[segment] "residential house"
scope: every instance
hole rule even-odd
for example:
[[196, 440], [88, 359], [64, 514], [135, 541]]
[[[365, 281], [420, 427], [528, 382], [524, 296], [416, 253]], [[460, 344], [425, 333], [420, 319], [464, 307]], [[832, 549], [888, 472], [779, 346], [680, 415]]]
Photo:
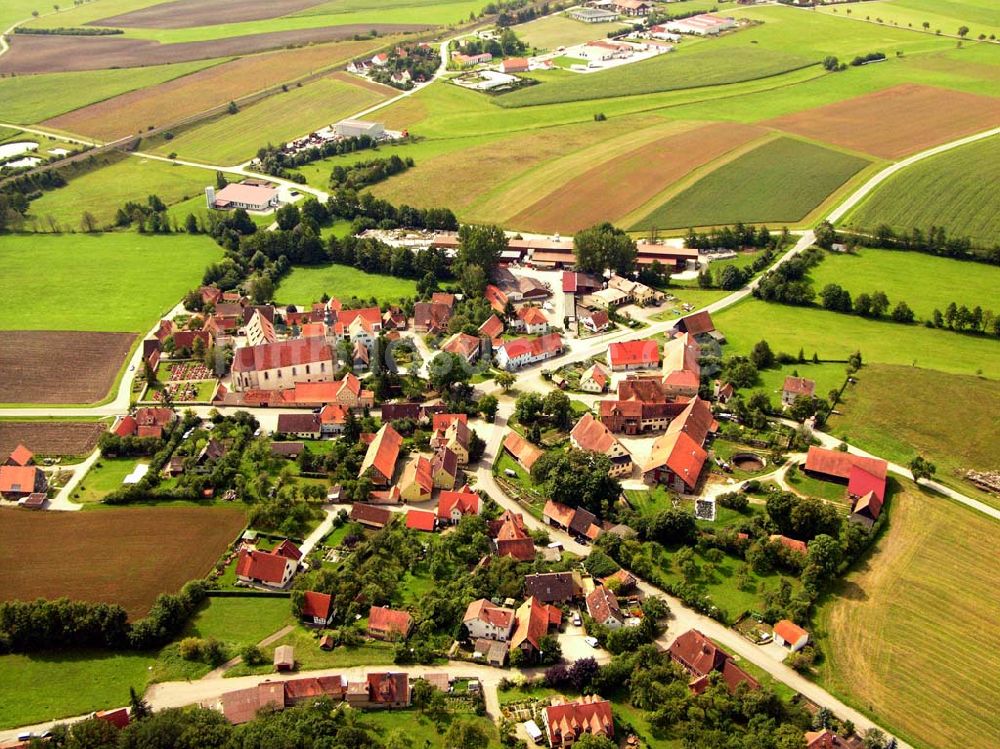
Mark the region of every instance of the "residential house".
[[504, 450], [512, 456], [524, 470], [530, 472], [532, 467], [537, 460], [544, 454], [542, 450], [525, 439], [517, 432], [511, 431], [504, 440], [503, 445]]
[[414, 305], [414, 330], [419, 333], [426, 333], [439, 334], [447, 332], [452, 313], [452, 307], [444, 303], [426, 302], [419, 302]]
[[458, 332], [449, 337], [440, 347], [441, 351], [459, 356], [466, 362], [470, 364], [474, 363], [480, 356], [482, 340], [481, 339], [463, 332]]
[[402, 499], [406, 501], [426, 501], [431, 498], [434, 487], [434, 480], [432, 474], [431, 461], [424, 456], [416, 455], [411, 458], [404, 468], [398, 484]]
[[293, 577], [298, 568], [298, 559], [290, 555], [279, 554], [276, 549], [270, 552], [244, 549], [239, 552], [236, 568], [236, 579], [245, 583], [256, 584], [277, 588], [284, 588]]
[[774, 640], [778, 645], [789, 648], [792, 652], [796, 652], [805, 647], [809, 640], [809, 635], [807, 631], [801, 627], [786, 619], [782, 619], [775, 623], [773, 628]]
[[580, 315], [579, 319], [584, 328], [594, 334], [606, 332], [610, 326], [610, 319], [608, 313], [602, 309], [595, 311], [588, 311]]
[[456, 454], [459, 465], [468, 465], [472, 433], [467, 424], [467, 414], [447, 414], [443, 413], [434, 415], [432, 419], [432, 427], [434, 431], [430, 443], [432, 449], [447, 448]]
[[443, 491], [439, 493], [437, 512], [437, 516], [440, 521], [456, 525], [464, 515], [478, 515], [480, 511], [480, 496], [466, 487], [460, 491]]
[[411, 509], [407, 511], [406, 515], [405, 526], [409, 529], [425, 532], [434, 532], [436, 528], [436, 517], [435, 513], [431, 511]]
[[535, 661], [542, 652], [542, 641], [547, 635], [551, 627], [558, 627], [561, 622], [562, 615], [560, 609], [553, 605], [548, 605], [531, 596], [516, 610], [516, 628], [511, 637], [510, 643], [512, 649], [518, 648], [528, 657], [529, 661]]
[[594, 393], [602, 393], [607, 391], [610, 385], [611, 380], [611, 376], [607, 369], [599, 363], [595, 362], [591, 367], [584, 371], [580, 378], [579, 385], [579, 389], [585, 392]]
[[563, 353], [563, 344], [561, 336], [555, 333], [549, 333], [533, 339], [525, 338], [519, 338], [507, 341], [498, 348], [496, 354], [497, 366], [508, 371], [513, 371], [529, 365], [548, 360]]
[[521, 514], [506, 510], [498, 519], [489, 523], [489, 529], [494, 552], [498, 557], [510, 556], [520, 561], [532, 561], [535, 557], [534, 543], [528, 532]]
[[737, 666], [728, 653], [716, 645], [698, 630], [692, 629], [678, 636], [673, 642], [668, 650], [670, 657], [694, 677], [688, 687], [696, 694], [700, 694], [708, 685], [709, 674], [719, 672], [728, 689], [733, 693], [742, 683], [751, 689], [759, 689], [759, 683], [752, 677]]
[[333, 349], [321, 339], [294, 339], [286, 341], [239, 348], [235, 352], [232, 367], [232, 387], [238, 392], [252, 389], [270, 391], [290, 388], [300, 383], [332, 382], [334, 378]]
[[368, 368], [370, 364], [370, 351], [363, 341], [359, 340], [354, 342], [352, 351], [351, 360], [352, 365], [355, 370], [364, 370]]
[[582, 582], [578, 572], [554, 572], [550, 573], [537, 573], [526, 575], [524, 583], [524, 591], [526, 598], [534, 598], [546, 604], [553, 603], [561, 604], [568, 603], [582, 596]]
[[350, 409], [336, 403], [332, 403], [323, 407], [319, 414], [321, 435], [334, 435], [341, 434], [344, 430], [346, 426]]
[[383, 606], [372, 606], [369, 611], [368, 620], [368, 635], [375, 639], [395, 641], [404, 640], [409, 636], [413, 626], [413, 620], [410, 614], [405, 611], [391, 609]]
[[463, 622], [472, 640], [485, 639], [504, 642], [509, 640], [513, 631], [515, 623], [515, 610], [498, 606], [486, 599], [480, 599], [469, 604], [463, 618]]
[[361, 708], [398, 708], [409, 707], [411, 700], [408, 673], [369, 673], [365, 682], [348, 682], [347, 701], [351, 706]]
[[384, 424], [379, 430], [369, 445], [358, 476], [367, 476], [375, 486], [389, 486], [392, 482], [402, 443], [402, 436], [388, 424]]
[[614, 738], [614, 721], [611, 704], [597, 695], [585, 695], [572, 702], [563, 702], [561, 698], [554, 700], [552, 704], [542, 709], [542, 717], [548, 739], [549, 746], [553, 749], [560, 749], [573, 746], [582, 735], [586, 734], [605, 737], [610, 740]]
[[585, 538], [594, 541], [603, 533], [598, 517], [583, 507], [577, 507], [574, 513], [569, 527], [568, 532], [576, 537], [581, 539]]
[[736, 392], [732, 384], [728, 382], [723, 383], [721, 380], [714, 380], [713, 395], [717, 402], [724, 405], [729, 402]]
[[703, 343], [709, 340], [714, 340], [720, 343], [725, 343], [725, 338], [716, 328], [709, 312], [704, 310], [681, 318], [673, 325], [674, 334], [685, 333], [694, 336], [699, 343]]
[[815, 392], [815, 382], [807, 378], [789, 375], [785, 377], [782, 389], [781, 402], [783, 406], [791, 406], [800, 397], [810, 398], [814, 396]]
[[358, 377], [351, 373], [346, 373], [342, 380], [334, 382], [333, 396], [330, 402], [334, 402], [352, 409], [358, 409], [371, 408], [374, 404], [374, 396], [373, 391], [363, 388], [361, 382]]
[[638, 581], [633, 575], [623, 568], [611, 575], [602, 579], [602, 582], [616, 593], [626, 595], [634, 591], [637, 587]]
[[808, 451], [804, 469], [806, 473], [823, 480], [847, 483], [847, 495], [852, 498], [861, 498], [872, 491], [881, 504], [885, 499], [887, 462], [878, 458], [859, 456], [849, 453], [812, 446]]
[[586, 596], [587, 611], [590, 617], [596, 622], [610, 629], [617, 629], [624, 626], [626, 617], [621, 610], [616, 595], [608, 588], [602, 584], [596, 586], [592, 592]]
[[314, 626], [325, 627], [332, 618], [332, 595], [313, 591], [304, 591], [300, 618], [306, 623]]
[[646, 339], [640, 340], [610, 343], [608, 349], [608, 361], [613, 371], [632, 371], [640, 369], [649, 369], [659, 367], [661, 359], [659, 346], [655, 340]]
[[349, 516], [351, 521], [357, 522], [370, 528], [377, 529], [383, 528], [391, 522], [393, 515], [392, 511], [382, 508], [360, 503], [353, 503]]
[[[687, 404], [683, 402], [666, 402], [660, 401], [652, 402], [641, 400], [619, 400], [600, 400], [598, 418], [610, 430], [615, 433], [624, 433], [628, 435], [636, 435], [646, 432], [665, 430], [674, 418], [682, 413]], [[657, 390], [661, 387], [656, 383]]]
[[850, 739], [845, 739], [828, 729], [824, 729], [819, 731], [809, 731], [805, 733], [806, 749], [862, 749], [861, 739], [855, 736]]
[[[305, 451], [305, 447], [304, 442], [292, 441], [290, 442], [271, 442], [269, 446], [269, 451], [272, 456], [292, 460], [297, 459], [300, 454]], [[174, 476], [178, 475], [183, 472], [183, 459], [177, 458], [171, 458], [169, 466], [169, 475]]]
[[540, 308], [532, 306], [523, 306], [517, 310], [516, 316], [511, 322], [511, 327], [516, 330], [525, 332], [529, 335], [534, 335], [547, 333], [550, 327], [548, 318]]
[[458, 455], [447, 447], [442, 447], [436, 451], [431, 461], [431, 473], [434, 487], [440, 489], [453, 490], [457, 484], [460, 470]]
[[278, 415], [276, 433], [303, 439], [319, 439], [322, 433], [322, 423], [320, 414], [312, 413], [283, 413]]
[[479, 328], [478, 331], [481, 335], [493, 341], [499, 339], [502, 335], [504, 331], [504, 323], [496, 314], [492, 314]]
[[511, 301], [506, 293], [502, 291], [496, 286], [492, 284], [487, 284], [484, 295], [497, 315], [505, 315], [506, 306]]
[[576, 424], [570, 434], [571, 444], [578, 449], [586, 451], [596, 452], [607, 456], [611, 461], [610, 475], [616, 477], [627, 476], [631, 474], [633, 466], [631, 454], [604, 424], [588, 412]]
[[666, 398], [676, 398], [681, 397], [692, 398], [698, 395], [701, 383], [699, 359], [701, 355], [701, 347], [690, 333], [680, 333], [665, 344], [662, 372], [662, 388]]

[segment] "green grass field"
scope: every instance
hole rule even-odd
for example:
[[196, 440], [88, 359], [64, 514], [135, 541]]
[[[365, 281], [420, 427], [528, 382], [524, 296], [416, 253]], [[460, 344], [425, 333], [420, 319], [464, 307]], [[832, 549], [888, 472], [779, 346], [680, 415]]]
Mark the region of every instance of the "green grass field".
[[122, 487], [124, 478], [129, 475], [140, 461], [134, 458], [102, 458], [88, 472], [73, 494], [72, 498], [74, 502], [86, 504], [99, 502], [108, 494]]
[[614, 22], [607, 24], [594, 25], [575, 20], [565, 15], [550, 15], [519, 25], [516, 30], [517, 36], [528, 45], [538, 50], [554, 50], [561, 46], [573, 46], [604, 37], [607, 32], [622, 28], [622, 24]]
[[864, 159], [807, 142], [785, 137], [769, 141], [712, 171], [662, 205], [636, 224], [632, 229], [699, 227], [743, 222], [748, 223], [775, 222], [794, 223], [803, 219], [832, 193], [869, 163]]
[[146, 333], [160, 315], [172, 308], [188, 290], [197, 286], [207, 265], [222, 255], [220, 249], [208, 236], [200, 235], [150, 236], [129, 232], [92, 235], [14, 235], [5, 237], [0, 248], [0, 258], [6, 278], [18, 280], [5, 286], [3, 307], [0, 313], [0, 330], [71, 330]]
[[848, 227], [863, 230], [872, 230], [884, 223], [898, 231], [909, 231], [916, 227], [926, 232], [931, 226], [944, 226], [952, 236], [969, 236], [978, 246], [993, 247], [1000, 236], [1000, 191], [995, 189], [992, 165], [1000, 162], [1000, 137], [992, 137], [924, 160], [894, 175], [876, 190], [842, 222]]
[[665, 54], [652, 59], [622, 66], [603, 72], [584, 75], [564, 76], [499, 97], [494, 101], [502, 107], [520, 107], [627, 96], [747, 81], [775, 75], [807, 66], [813, 63], [811, 59], [777, 51], [753, 49], [733, 50], [707, 47], [690, 54]]
[[248, 597], [214, 597], [208, 599], [190, 621], [182, 635], [216, 639], [235, 645], [255, 644], [293, 622], [290, 599], [286, 598]]
[[[871, 365], [863, 368], [856, 376], [858, 383], [847, 388], [837, 413], [828, 422], [828, 431], [867, 451], [903, 465], [919, 454], [935, 463], [937, 470], [936, 478], [1000, 508], [1000, 498], [979, 492], [962, 478], [966, 469], [991, 470], [1000, 464], [1000, 423], [995, 416], [1000, 410], [1000, 381], [896, 366]], [[959, 393], [962, 401], [976, 406], [959, 410], [940, 407], [939, 398], [942, 392]]]
[[4, 100], [3, 116], [4, 120], [24, 124], [37, 123], [64, 113], [131, 91], [162, 83], [217, 64], [223, 60], [203, 60], [191, 62], [152, 66], [134, 69], [115, 69], [34, 75], [22, 75], [0, 78], [0, 99]]
[[812, 631], [826, 656], [820, 668], [820, 683], [854, 706], [876, 717], [881, 725], [915, 746], [939, 749], [961, 746], [971, 749], [991, 749], [996, 746], [996, 716], [1000, 710], [1000, 681], [980, 677], [1000, 667], [1000, 629], [994, 626], [1000, 569], [995, 557], [996, 521], [935, 495], [923, 493], [907, 481], [902, 491], [894, 494], [889, 503], [889, 527], [876, 544], [872, 553], [838, 585], [820, 608]]
[[377, 103], [386, 97], [377, 92], [336, 79], [322, 79], [299, 88], [294, 88], [247, 107], [234, 115], [224, 115], [208, 123], [182, 133], [158, 146], [154, 151], [164, 156], [174, 151], [182, 158], [216, 164], [233, 164], [251, 159], [260, 148], [270, 143], [279, 144], [329, 125]]
[[416, 285], [414, 281], [390, 276], [366, 273], [348, 266], [335, 264], [323, 267], [295, 267], [282, 281], [275, 293], [276, 299], [287, 304], [307, 305], [319, 300], [323, 293], [346, 300], [352, 296], [364, 299], [374, 297], [380, 301], [393, 301], [416, 294]]
[[457, 719], [478, 724], [484, 728], [490, 737], [489, 748], [501, 746], [496, 728], [492, 721], [485, 717], [478, 717], [470, 710], [454, 710], [440, 726], [420, 711], [414, 709], [385, 711], [370, 711], [364, 714], [362, 720], [364, 724], [372, 727], [383, 740], [394, 734], [405, 736], [413, 747], [442, 746], [443, 735], [451, 721]]
[[90, 212], [102, 228], [113, 224], [117, 210], [128, 201], [144, 202], [149, 195], [156, 194], [168, 205], [195, 197], [204, 205], [204, 187], [214, 184], [214, 173], [208, 170], [171, 164], [163, 161], [135, 157], [123, 159], [70, 178], [69, 185], [47, 192], [31, 203], [26, 221], [28, 228], [38, 231], [50, 231], [50, 217], [64, 231], [79, 231], [83, 212]]
[[147, 653], [108, 653], [101, 651], [70, 651], [27, 655], [0, 655], [0, 729], [11, 728], [127, 704], [129, 697], [129, 687], [133, 686], [141, 692], [149, 679], [148, 670], [155, 662], [155, 657]]
[[724, 353], [748, 353], [757, 340], [766, 339], [773, 350], [795, 353], [802, 347], [808, 356], [814, 351], [823, 359], [845, 359], [854, 351], [861, 350], [865, 362], [903, 365], [960, 374], [975, 374], [980, 371], [990, 379], [1000, 379], [1000, 342], [941, 330], [876, 321], [816, 309], [773, 304], [749, 298], [712, 316], [717, 328], [726, 334], [728, 342]]
[[1000, 34], [1000, 7], [992, 0], [877, 0], [876, 2], [854, 3], [847, 6], [828, 6], [819, 8], [824, 12], [847, 16], [848, 9], [852, 18], [880, 19], [887, 25], [917, 29], [923, 31], [923, 22], [929, 23], [928, 33], [935, 33], [938, 29], [944, 34], [957, 34], [959, 27], [964, 25], [969, 28], [968, 38], [975, 38], [980, 34]]
[[906, 301], [921, 320], [930, 319], [935, 308], [944, 312], [950, 302], [972, 309], [976, 306], [994, 310], [1000, 315], [1000, 267], [960, 261], [912, 252], [870, 249], [863, 249], [852, 255], [828, 252], [823, 262], [809, 272], [817, 291], [829, 283], [837, 283], [855, 295], [881, 290], [885, 292], [893, 305], [898, 301]]

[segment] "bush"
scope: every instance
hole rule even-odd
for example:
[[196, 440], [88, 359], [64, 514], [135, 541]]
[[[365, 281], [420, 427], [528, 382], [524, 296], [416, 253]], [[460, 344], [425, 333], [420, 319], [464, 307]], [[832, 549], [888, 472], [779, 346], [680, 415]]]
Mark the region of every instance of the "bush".
[[240, 654], [244, 663], [249, 666], [254, 666], [263, 664], [266, 661], [264, 655], [260, 648], [255, 644], [251, 644], [246, 646], [241, 650]]

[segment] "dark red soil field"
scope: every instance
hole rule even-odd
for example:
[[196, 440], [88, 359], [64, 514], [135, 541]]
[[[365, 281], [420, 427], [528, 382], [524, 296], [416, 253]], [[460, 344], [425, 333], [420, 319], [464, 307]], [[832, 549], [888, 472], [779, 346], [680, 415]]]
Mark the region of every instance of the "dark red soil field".
[[140, 507], [76, 512], [30, 512], [19, 509], [0, 509], [0, 524], [5, 538], [0, 546], [0, 600], [32, 600], [39, 597], [54, 599], [61, 597], [96, 602], [119, 603], [134, 620], [146, 614], [159, 593], [176, 593], [187, 581], [205, 576], [245, 525], [244, 512], [234, 508], [152, 508]]
[[91, 403], [104, 399], [108, 394], [135, 338], [135, 333], [75, 332], [58, 331], [3, 331], [0, 335], [0, 403], [50, 403], [54, 404]]
[[293, 13], [318, 4], [324, 0], [213, 0], [209, 4], [203, 0], [172, 0], [130, 12], [93, 21], [87, 25], [109, 27], [159, 28], [164, 29], [187, 28], [227, 23], [236, 23], [274, 18]]
[[103, 36], [13, 35], [9, 52], [0, 58], [0, 73], [41, 73], [136, 67], [249, 54], [288, 46], [351, 39], [356, 34], [365, 34], [374, 29], [382, 36], [428, 29], [429, 25], [411, 24], [379, 24], [375, 23], [273, 32], [197, 42], [165, 44], [150, 40]]
[[82, 456], [91, 452], [96, 446], [99, 438], [106, 428], [104, 422], [60, 422], [42, 421], [8, 422], [0, 422], [0, 459], [10, 453], [19, 443], [24, 445], [37, 455], [48, 456]]
[[759, 123], [888, 159], [896, 159], [968, 135], [995, 127], [1000, 120], [1000, 99], [918, 84], [903, 84], [869, 94]]

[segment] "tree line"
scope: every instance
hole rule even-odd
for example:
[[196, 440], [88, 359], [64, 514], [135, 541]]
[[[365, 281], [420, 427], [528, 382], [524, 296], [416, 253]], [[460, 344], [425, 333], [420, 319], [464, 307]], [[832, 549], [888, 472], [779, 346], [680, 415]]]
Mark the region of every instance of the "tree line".
[[302, 183], [306, 180], [301, 174], [287, 171], [319, 160], [358, 151], [377, 148], [378, 141], [366, 135], [354, 137], [340, 138], [336, 140], [327, 140], [322, 143], [293, 153], [286, 150], [283, 145], [268, 144], [257, 151], [258, 169], [265, 174]]
[[862, 244], [874, 248], [913, 251], [938, 256], [1000, 265], [1000, 244], [994, 244], [992, 248], [974, 245], [970, 237], [958, 237], [950, 235], [946, 227], [933, 225], [927, 231], [915, 226], [908, 232], [895, 230], [887, 224], [879, 224], [871, 234], [861, 234], [854, 232], [838, 231], [828, 222], [823, 222], [815, 230], [816, 244], [824, 249], [831, 249], [835, 243], [843, 243], [849, 250]]
[[383, 181], [414, 166], [414, 160], [408, 157], [404, 159], [395, 154], [388, 158], [382, 158], [359, 162], [348, 166], [333, 166], [329, 182], [330, 187], [334, 189], [349, 189], [354, 190]]

